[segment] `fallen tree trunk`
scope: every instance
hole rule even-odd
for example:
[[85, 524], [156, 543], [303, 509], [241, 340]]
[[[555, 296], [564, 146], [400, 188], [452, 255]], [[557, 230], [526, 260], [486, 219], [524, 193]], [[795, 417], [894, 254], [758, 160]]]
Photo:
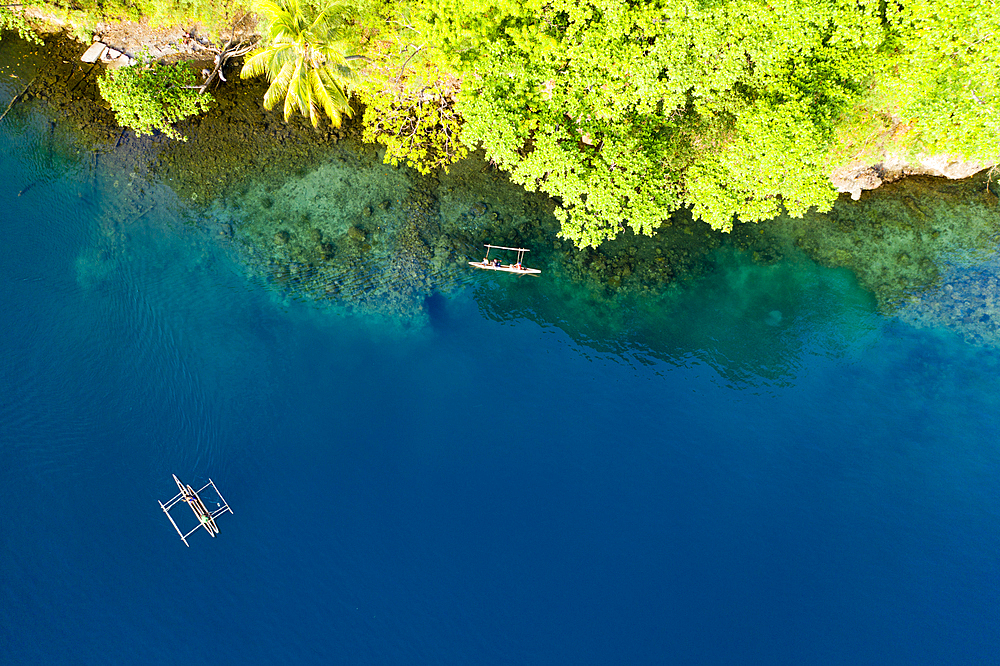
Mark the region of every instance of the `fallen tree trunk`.
[[4, 112], [0, 117], [1, 122], [9, 112], [15, 103], [23, 96], [38, 77], [37, 74], [21, 92], [14, 97], [8, 105], [7, 109]]

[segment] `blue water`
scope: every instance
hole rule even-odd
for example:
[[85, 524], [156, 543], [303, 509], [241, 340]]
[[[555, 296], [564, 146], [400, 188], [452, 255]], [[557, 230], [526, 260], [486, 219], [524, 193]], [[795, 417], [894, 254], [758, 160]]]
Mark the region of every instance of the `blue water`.
[[[720, 250], [717, 270], [622, 312], [606, 331], [584, 295], [482, 275], [461, 292], [431, 298], [431, 324], [412, 331], [286, 298], [247, 273], [236, 250], [189, 220], [182, 206], [159, 205], [138, 219], [120, 203], [129, 179], [60, 143], [44, 117], [26, 110], [0, 123], [0, 661], [6, 664], [75, 663], [209, 664], [384, 663], [970, 664], [995, 661], [998, 654], [998, 424], [1000, 355], [934, 329], [915, 330], [882, 316], [848, 273], [793, 259], [758, 267], [739, 252]], [[171, 472], [199, 487], [212, 477], [236, 513], [220, 517], [218, 539], [198, 531], [185, 549], [157, 504], [175, 494]]]

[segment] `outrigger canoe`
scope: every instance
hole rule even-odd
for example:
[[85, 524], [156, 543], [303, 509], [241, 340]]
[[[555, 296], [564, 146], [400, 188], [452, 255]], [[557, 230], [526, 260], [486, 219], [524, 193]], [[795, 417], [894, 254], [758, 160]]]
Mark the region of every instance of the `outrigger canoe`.
[[[523, 248], [513, 248], [486, 244], [487, 254], [484, 260], [476, 262], [470, 261], [469, 265], [478, 269], [498, 271], [519, 274], [529, 274], [536, 275], [541, 273], [541, 270], [523, 266], [522, 262], [524, 253], [531, 250]], [[493, 249], [510, 250], [518, 253], [516, 263], [503, 264], [489, 259], [489, 251]]]
[[522, 274], [539, 274], [542, 272], [538, 269], [524, 267], [517, 268], [516, 265], [501, 265], [497, 266], [492, 264], [485, 264], [482, 262], [471, 262], [470, 260], [469, 265], [480, 269]]

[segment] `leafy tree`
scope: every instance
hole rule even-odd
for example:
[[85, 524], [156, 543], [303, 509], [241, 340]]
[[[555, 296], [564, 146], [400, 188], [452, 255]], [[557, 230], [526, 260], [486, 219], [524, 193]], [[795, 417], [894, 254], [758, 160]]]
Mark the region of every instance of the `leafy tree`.
[[999, 156], [1000, 118], [1000, 16], [995, 1], [979, 2], [972, 0], [908, 0], [904, 3], [894, 0], [886, 4], [886, 19], [891, 37], [873, 95], [867, 100], [872, 107], [884, 113], [890, 123], [902, 127], [899, 137], [904, 148], [915, 153], [950, 153], [959, 157], [995, 162]]
[[464, 121], [463, 138], [469, 145], [482, 144], [488, 155], [528, 188], [544, 190], [561, 202], [562, 235], [581, 245], [595, 245], [627, 228], [649, 234], [683, 205], [717, 228], [729, 229], [735, 214], [751, 221], [830, 205], [836, 193], [825, 180], [828, 146], [840, 116], [865, 92], [884, 33], [877, 4], [847, 0], [733, 0], [711, 3], [683, 0], [636, 3], [623, 0], [467, 0], [422, 0], [425, 33], [436, 35], [443, 60], [462, 72], [458, 109]]
[[28, 23], [26, 16], [23, 11], [26, 6], [38, 4], [37, 0], [25, 0], [24, 2], [12, 3], [0, 3], [0, 37], [4, 31], [15, 31], [24, 40], [40, 45], [43, 43], [41, 39], [34, 31]]
[[196, 79], [189, 67], [183, 63], [167, 64], [149, 63], [109, 70], [98, 79], [98, 87], [103, 98], [109, 102], [120, 125], [131, 128], [139, 135], [151, 134], [158, 130], [172, 138], [187, 140], [173, 128], [173, 123], [208, 110], [212, 97], [193, 88]]
[[271, 83], [264, 97], [264, 107], [269, 110], [281, 99], [285, 121], [296, 110], [309, 118], [314, 126], [318, 126], [321, 112], [325, 113], [335, 125], [340, 125], [343, 116], [353, 115], [348, 98], [348, 87], [356, 78], [348, 62], [361, 56], [346, 56], [350, 48], [348, 25], [354, 12], [348, 4], [327, 0], [317, 0], [317, 4], [295, 0], [260, 0], [256, 9], [262, 17], [265, 45], [245, 62], [240, 75], [245, 78], [265, 73]]
[[426, 42], [414, 43], [407, 39], [418, 34], [401, 22], [388, 22], [370, 14], [365, 21], [359, 21], [355, 28], [366, 40], [366, 68], [357, 92], [365, 107], [363, 121], [363, 139], [381, 143], [386, 147], [385, 162], [395, 165], [404, 163], [424, 173], [439, 168], [445, 168], [468, 155], [468, 148], [461, 138], [462, 119], [455, 107], [460, 81], [454, 72], [445, 70], [429, 56], [434, 52]]
[[385, 87], [366, 86], [360, 95], [365, 105], [363, 135], [365, 141], [382, 143], [386, 147], [385, 162], [397, 166], [404, 163], [426, 174], [438, 168], [444, 169], [468, 155], [468, 149], [461, 137], [462, 120], [455, 107], [457, 80], [438, 79], [421, 85], [409, 81], [385, 82]]

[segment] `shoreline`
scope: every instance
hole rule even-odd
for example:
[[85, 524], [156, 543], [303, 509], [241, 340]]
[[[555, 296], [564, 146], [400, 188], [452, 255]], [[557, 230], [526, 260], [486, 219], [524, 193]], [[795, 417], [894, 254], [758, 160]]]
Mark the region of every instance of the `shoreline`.
[[[909, 157], [894, 152], [891, 147], [892, 138], [901, 128], [895, 126], [874, 138], [875, 149], [861, 148], [868, 157], [857, 157], [832, 169], [827, 178], [839, 194], [848, 194], [854, 200], [858, 200], [862, 192], [870, 191], [910, 176], [932, 176], [956, 180], [966, 179], [986, 170], [992, 170], [997, 165], [955, 158], [947, 154], [918, 155]], [[214, 66], [213, 58], [220, 56], [220, 48], [204, 35], [204, 28], [196, 22], [189, 25], [151, 26], [147, 16], [138, 21], [94, 22], [93, 41], [100, 40], [129, 58], [146, 49], [154, 59], [165, 63], [187, 61], [203, 75]], [[88, 44], [79, 40], [71, 31], [85, 29], [71, 21], [60, 20], [53, 12], [31, 6], [24, 13], [44, 25], [42, 32], [64, 31], [69, 39], [77, 40], [85, 50]], [[233, 27], [232, 36], [240, 35], [245, 39], [256, 35], [256, 26], [248, 11]], [[360, 112], [354, 116], [355, 121], [362, 117]]]
[[[420, 312], [425, 293], [455, 283], [454, 270], [476, 254], [482, 242], [534, 247], [539, 262], [551, 263], [565, 279], [589, 285], [593, 300], [610, 308], [620, 301], [660, 292], [673, 281], [692, 279], [712, 269], [710, 258], [715, 249], [727, 243], [767, 266], [800, 251], [821, 264], [851, 269], [887, 313], [898, 310], [915, 298], [945, 311], [936, 299], [916, 296], [948, 281], [948, 253], [982, 246], [980, 222], [944, 219], [934, 212], [937, 199], [979, 201], [992, 210], [998, 201], [982, 175], [961, 181], [913, 176], [861, 196], [859, 201], [842, 200], [831, 214], [809, 214], [803, 221], [780, 218], [769, 223], [737, 225], [729, 236], [677, 214], [650, 237], [627, 234], [596, 249], [577, 250], [558, 238], [551, 199], [510, 184], [506, 176], [474, 156], [444, 172], [419, 177], [409, 169], [381, 164], [381, 151], [361, 142], [358, 115], [339, 129], [315, 129], [303, 118], [295, 115], [286, 124], [278, 111], [267, 112], [260, 105], [265, 83], [231, 77], [209, 112], [176, 125], [191, 141], [171, 141], [162, 136], [136, 138], [130, 131], [122, 131], [98, 97], [93, 74], [66, 56], [81, 45], [64, 35], [50, 36], [42, 50], [49, 63], [23, 101], [37, 99], [75, 126], [97, 161], [120, 160], [122, 168], [168, 185], [182, 202], [202, 209], [216, 199], [232, 212], [232, 220], [222, 222], [255, 246], [267, 279], [321, 298], [343, 298], [345, 289], [331, 277], [351, 262], [392, 259], [397, 245], [413, 262], [402, 272], [413, 280], [400, 282], [409, 295], [394, 303], [400, 312]], [[402, 174], [414, 184], [392, 202], [391, 215], [379, 207], [387, 197], [373, 193], [355, 204], [334, 206], [318, 220], [302, 193], [285, 202], [283, 193], [316, 190], [314, 169], [331, 161], [345, 168], [366, 163], [367, 168]], [[993, 310], [1000, 307], [1000, 297], [994, 298], [991, 291], [968, 299], [982, 314], [963, 311], [947, 319], [978, 329], [977, 338], [993, 338]], [[139, 194], [123, 219], [140, 215], [147, 205]], [[919, 312], [909, 317], [912, 321], [938, 321], [933, 317]], [[961, 276], [954, 281], [966, 291], [976, 286]], [[390, 228], [381, 222], [386, 215], [393, 219]], [[871, 215], [883, 221], [872, 227]], [[431, 270], [413, 268], [427, 263]]]

